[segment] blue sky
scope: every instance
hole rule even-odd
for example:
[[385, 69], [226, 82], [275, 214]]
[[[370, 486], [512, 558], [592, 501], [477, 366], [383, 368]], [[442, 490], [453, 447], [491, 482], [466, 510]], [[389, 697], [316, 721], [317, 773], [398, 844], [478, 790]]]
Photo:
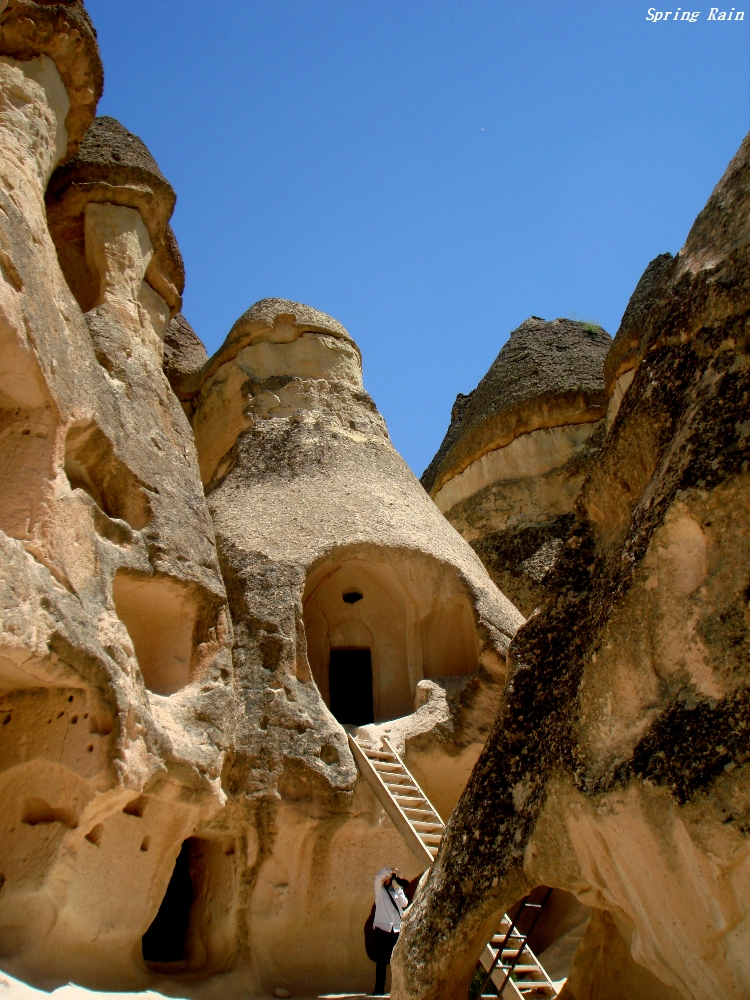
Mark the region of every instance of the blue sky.
[[245, 308], [266, 295], [295, 299], [329, 312], [346, 325], [363, 351], [365, 384], [387, 420], [394, 443], [419, 476], [443, 438], [454, 396], [476, 386], [512, 329], [529, 316], [592, 318], [614, 334], [630, 294], [648, 261], [660, 252], [676, 252], [750, 125], [750, 1], [745, 22], [708, 22], [706, 5], [696, 23], [646, 20], [649, 4], [623, 0], [244, 0], [85, 0], [100, 36], [106, 88], [98, 113], [112, 115], [144, 139], [179, 195], [173, 223], [187, 267], [184, 312], [212, 353]]

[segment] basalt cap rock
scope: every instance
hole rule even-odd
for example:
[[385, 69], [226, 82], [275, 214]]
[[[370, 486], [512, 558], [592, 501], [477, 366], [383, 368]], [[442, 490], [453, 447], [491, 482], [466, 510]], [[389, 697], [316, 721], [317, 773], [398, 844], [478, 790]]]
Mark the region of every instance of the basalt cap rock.
[[604, 364], [604, 374], [608, 398], [612, 397], [617, 380], [635, 366], [639, 344], [661, 302], [662, 296], [674, 271], [674, 258], [669, 252], [658, 256], [649, 263], [639, 281], [628, 303], [617, 332]]
[[24, 61], [45, 55], [54, 61], [70, 100], [70, 106], [66, 119], [68, 146], [63, 163], [75, 155], [85, 134], [95, 117], [97, 103], [103, 92], [104, 73], [95, 30], [81, 0], [0, 0], [0, 54]]
[[212, 370], [234, 357], [245, 347], [262, 340], [268, 339], [274, 330], [286, 327], [288, 339], [294, 339], [306, 333], [313, 333], [331, 336], [347, 341], [356, 351], [361, 362], [361, 352], [351, 336], [342, 324], [329, 315], [310, 306], [290, 300], [279, 298], [265, 298], [255, 303], [235, 322], [221, 347], [213, 357]]
[[71, 238], [70, 228], [81, 228], [84, 209], [89, 202], [110, 203], [138, 209], [148, 229], [154, 249], [154, 256], [146, 276], [148, 281], [167, 302], [174, 316], [179, 310], [184, 283], [184, 267], [175, 236], [168, 224], [177, 199], [174, 190], [163, 175], [146, 145], [113, 117], [100, 117], [95, 119], [85, 136], [77, 155], [53, 174], [46, 195], [49, 224], [55, 243]]
[[594, 324], [560, 318], [550, 322], [532, 316], [514, 330], [486, 375], [468, 397], [460, 395], [454, 406], [452, 422], [438, 452], [421, 479], [424, 486], [433, 497], [445, 483], [487, 452], [503, 447], [520, 435], [542, 428], [596, 421], [604, 415], [606, 408], [603, 362], [612, 341], [608, 332]]
[[170, 321], [164, 340], [164, 350], [163, 371], [179, 400], [186, 400], [195, 396], [200, 388], [200, 379], [202, 370], [208, 358], [206, 348], [184, 316], [180, 312]]

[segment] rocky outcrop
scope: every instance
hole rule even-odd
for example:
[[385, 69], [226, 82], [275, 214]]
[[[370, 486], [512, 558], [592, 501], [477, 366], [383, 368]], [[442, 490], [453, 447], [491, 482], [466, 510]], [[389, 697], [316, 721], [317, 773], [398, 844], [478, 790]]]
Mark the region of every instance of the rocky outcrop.
[[546, 580], [572, 522], [574, 502], [592, 458], [604, 437], [606, 402], [602, 363], [612, 342], [608, 334], [596, 325], [563, 319], [548, 322], [533, 316], [512, 333], [487, 374], [469, 396], [459, 395], [454, 406], [450, 427], [438, 452], [421, 480], [447, 518], [471, 544], [497, 584], [527, 617], [538, 607], [546, 594]]
[[205, 347], [184, 316], [180, 313], [173, 317], [168, 326], [163, 345], [163, 370], [175, 394], [182, 404], [187, 416], [192, 419], [194, 412], [193, 400], [200, 390], [203, 370], [208, 358]]
[[358, 780], [342, 723], [384, 724], [422, 713], [409, 730], [447, 758], [438, 782], [447, 816], [490, 727], [505, 680], [507, 644], [524, 618], [495, 588], [476, 556], [444, 519], [392, 448], [382, 419], [362, 387], [360, 352], [343, 326], [315, 309], [282, 300], [263, 300], [243, 315], [211, 360], [179, 311], [185, 275], [169, 222], [176, 196], [142, 141], [110, 117], [92, 120], [102, 81], [94, 36], [80, 4], [6, 3], [0, 21], [0, 92], [6, 112], [0, 118], [0, 434], [4, 458], [0, 481], [0, 785], [7, 822], [0, 833], [0, 957], [5, 969], [46, 988], [69, 980], [116, 990], [154, 985], [195, 996], [220, 973], [222, 996], [288, 989], [367, 989], [372, 969], [361, 944], [374, 870], [390, 862], [412, 877], [422, 870], [366, 785]]
[[[446, 813], [453, 807], [490, 726], [503, 686], [507, 645], [523, 618], [493, 585], [477, 557], [441, 515], [392, 446], [384, 422], [362, 386], [360, 352], [344, 327], [324, 313], [291, 301], [270, 298], [254, 305], [237, 321], [219, 352], [204, 365], [202, 387], [193, 399], [195, 436], [234, 623], [236, 681], [241, 700], [235, 743], [224, 784], [231, 799], [222, 822], [255, 831], [256, 850], [243, 864], [239, 960], [251, 963], [260, 986], [271, 987], [284, 970], [284, 986], [309, 993], [335, 981], [342, 990], [369, 987], [370, 968], [361, 946], [362, 924], [371, 904], [372, 860], [394, 858], [411, 877], [419, 872], [366, 784], [359, 782], [342, 723], [365, 726], [409, 716], [416, 732], [433, 734], [443, 747]], [[464, 685], [474, 690], [461, 704], [410, 713], [425, 700], [425, 684], [437, 693]], [[273, 887], [281, 882], [286, 888], [282, 898]]]
[[[144, 301], [141, 305], [151, 312], [162, 341], [166, 322], [180, 310], [185, 280], [183, 263], [169, 220], [174, 210], [176, 195], [143, 142], [113, 118], [103, 117], [96, 119], [86, 133], [77, 155], [57, 170], [51, 179], [46, 194], [48, 222], [65, 278], [85, 313], [97, 304], [100, 293], [100, 265], [85, 232], [87, 226], [94, 226], [108, 205], [127, 207], [138, 213], [140, 224], [148, 232], [148, 247], [144, 252], [146, 263]], [[150, 288], [169, 306], [166, 315], [158, 300], [146, 292]]]
[[22, 62], [34, 61], [43, 56], [53, 62], [66, 93], [68, 104], [59, 125], [66, 129], [65, 148], [59, 155], [63, 163], [77, 153], [82, 138], [94, 119], [97, 104], [103, 92], [103, 69], [94, 28], [81, 0], [5, 0], [0, 11], [0, 54]]
[[[632, 352], [634, 377], [576, 503], [575, 520], [553, 571], [552, 596], [516, 636], [510, 649], [511, 676], [494, 729], [452, 819], [429, 877], [422, 882], [396, 952], [393, 997], [453, 997], [466, 988], [478, 955], [502, 911], [536, 884], [557, 885], [612, 918], [592, 920], [584, 945], [608, 964], [626, 954], [663, 984], [663, 996], [736, 1000], [750, 993], [750, 917], [746, 887], [750, 862], [748, 750], [748, 600], [750, 543], [748, 400], [750, 396], [750, 136], [746, 138], [664, 278], [654, 284], [655, 303], [642, 303], [643, 328]], [[617, 968], [600, 969], [601, 990], [577, 972], [568, 995], [607, 996]], [[603, 947], [614, 926], [628, 947]]]
[[74, 151], [91, 119], [101, 87], [101, 67], [92, 30], [80, 3], [40, 4], [10, 1], [0, 15], [0, 207], [0, 436], [3, 458], [0, 474], [0, 740], [0, 783], [5, 821], [0, 836], [0, 945], [4, 967], [46, 985], [74, 978], [121, 987], [144, 980], [147, 969], [136, 961], [141, 938], [158, 909], [182, 842], [206, 823], [225, 801], [220, 775], [233, 728], [231, 626], [191, 430], [161, 370], [161, 327], [171, 308], [146, 278], [156, 250], [139, 207], [119, 200], [124, 181], [113, 177], [108, 198], [80, 203], [92, 299], [85, 314], [65, 279], [47, 221], [44, 191], [57, 164]]
[[673, 255], [667, 253], [658, 256], [650, 262], [631, 296], [611, 348], [606, 357], [604, 373], [608, 403], [606, 422], [608, 428], [613, 422], [622, 399], [634, 376], [637, 363], [638, 348], [642, 337], [664, 304], [663, 298], [668, 292], [670, 277], [675, 267]]

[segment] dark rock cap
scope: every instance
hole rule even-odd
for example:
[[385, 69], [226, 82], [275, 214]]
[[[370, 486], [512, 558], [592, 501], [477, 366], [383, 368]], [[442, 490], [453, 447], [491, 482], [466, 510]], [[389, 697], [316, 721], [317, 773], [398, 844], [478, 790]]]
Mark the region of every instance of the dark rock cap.
[[75, 155], [85, 134], [95, 117], [97, 103], [103, 92], [104, 74], [95, 30], [81, 0], [9, 0], [0, 13], [0, 54], [25, 61], [44, 54], [53, 60], [69, 95], [70, 108], [65, 122], [68, 134], [68, 147], [63, 163]]
[[281, 321], [285, 320], [298, 329], [300, 335], [307, 332], [330, 335], [347, 341], [356, 350], [361, 362], [361, 353], [356, 343], [342, 324], [329, 315], [307, 305], [290, 300], [279, 298], [265, 298], [255, 303], [235, 322], [223, 344], [212, 358], [211, 369], [204, 374], [207, 378], [222, 364], [236, 356], [243, 348], [260, 339]]
[[83, 138], [80, 149], [73, 159], [55, 171], [48, 186], [47, 197], [48, 206], [62, 206], [71, 214], [79, 214], [88, 201], [109, 202], [138, 208], [150, 232], [154, 232], [160, 241], [163, 237], [176, 201], [175, 192], [163, 175], [147, 147], [140, 138], [131, 133], [116, 118], [100, 117], [95, 119]]
[[488, 372], [468, 397], [459, 394], [453, 409], [454, 417], [439, 450], [422, 477], [422, 484], [434, 496], [445, 483], [487, 452], [508, 444], [516, 437], [534, 430], [572, 423], [594, 422], [605, 415], [606, 405], [603, 363], [612, 341], [608, 333], [596, 325], [562, 318], [547, 322], [532, 316], [513, 331]]
[[254, 332], [272, 328], [282, 316], [289, 316], [295, 325], [307, 328], [314, 332], [328, 333], [351, 341], [350, 335], [343, 325], [329, 315], [307, 305], [289, 300], [278, 298], [265, 298], [255, 303], [235, 322], [226, 340], [227, 344]]
[[616, 335], [604, 364], [604, 373], [608, 399], [613, 395], [615, 384], [620, 376], [635, 366], [638, 348], [641, 338], [648, 327], [674, 270], [674, 258], [669, 252], [658, 256], [649, 263], [638, 283], [628, 303]]
[[195, 397], [200, 389], [202, 370], [208, 358], [206, 348], [183, 315], [179, 313], [170, 321], [164, 340], [164, 351], [163, 370], [178, 399], [185, 400]]
[[181, 296], [184, 289], [184, 267], [175, 236], [168, 224], [177, 199], [174, 190], [162, 173], [146, 145], [113, 117], [98, 117], [85, 135], [79, 151], [73, 159], [55, 171], [48, 186], [46, 197], [49, 227], [56, 244], [75, 237], [70, 228], [80, 228], [85, 207], [89, 202], [110, 203], [138, 209], [148, 229], [154, 249], [154, 256], [146, 276], [148, 281], [167, 302], [174, 316], [181, 307]]

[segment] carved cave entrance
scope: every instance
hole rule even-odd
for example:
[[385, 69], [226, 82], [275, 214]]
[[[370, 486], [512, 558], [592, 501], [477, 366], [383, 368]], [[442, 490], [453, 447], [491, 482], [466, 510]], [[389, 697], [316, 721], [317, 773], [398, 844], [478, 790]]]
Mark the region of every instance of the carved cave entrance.
[[193, 837], [183, 842], [158, 912], [142, 938], [142, 958], [153, 971], [171, 975], [187, 972], [213, 973], [228, 968], [234, 955], [236, 937], [234, 916], [236, 900], [234, 842], [231, 838], [212, 839]]
[[453, 568], [421, 554], [369, 547], [360, 554], [326, 560], [309, 573], [303, 601], [303, 613], [309, 663], [321, 696], [341, 724], [362, 725], [396, 718], [412, 713], [417, 682], [425, 678], [437, 678], [467, 674], [477, 669], [478, 643], [470, 601]]
[[330, 653], [329, 674], [330, 711], [340, 723], [361, 726], [374, 722], [374, 715], [371, 650], [367, 648], [332, 648]]

